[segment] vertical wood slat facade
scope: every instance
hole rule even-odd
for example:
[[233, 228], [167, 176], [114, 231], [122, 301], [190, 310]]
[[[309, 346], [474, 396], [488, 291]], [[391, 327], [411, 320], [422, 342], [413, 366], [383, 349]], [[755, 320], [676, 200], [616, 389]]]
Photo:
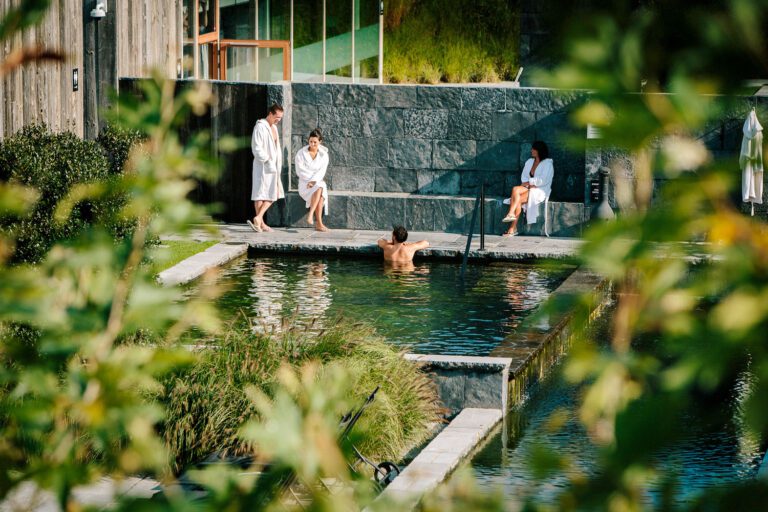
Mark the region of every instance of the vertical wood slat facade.
[[[42, 23], [11, 38], [0, 46], [0, 59], [4, 60], [11, 52], [24, 44], [29, 46], [37, 44], [49, 49], [56, 49], [65, 54], [65, 61], [58, 63], [45, 62], [29, 64], [6, 75], [0, 79], [0, 100], [2, 104], [0, 112], [0, 138], [13, 133], [26, 125], [36, 123], [45, 123], [54, 131], [69, 130], [79, 135], [83, 135], [82, 112], [83, 107], [81, 91], [72, 91], [72, 71], [75, 67], [82, 73], [82, 0], [61, 0], [53, 3]], [[14, 0], [0, 0], [0, 14], [4, 13], [18, 2]]]
[[[66, 60], [60, 63], [31, 63], [0, 78], [0, 139], [15, 133], [25, 125], [44, 123], [53, 131], [70, 131], [80, 136], [85, 136], [84, 108], [86, 91], [84, 50], [86, 23], [100, 23], [89, 18], [90, 9], [95, 8], [95, 0], [54, 0], [42, 23], [0, 44], [0, 62], [15, 49], [24, 44], [42, 44], [45, 48], [58, 50], [65, 54]], [[175, 79], [177, 59], [181, 56], [180, 40], [181, 0], [108, 0], [108, 16], [115, 16], [117, 53], [116, 60], [116, 76], [147, 77], [150, 69], [156, 67], [161, 69], [163, 76]], [[19, 0], [0, 0], [0, 16], [4, 15]], [[77, 69], [80, 82], [78, 91], [73, 91], [72, 82], [73, 69]]]
[[176, 64], [181, 55], [180, 40], [181, 0], [144, 0], [140, 1], [120, 2], [117, 20], [117, 77], [147, 77], [153, 67], [160, 69], [164, 77], [176, 78]]

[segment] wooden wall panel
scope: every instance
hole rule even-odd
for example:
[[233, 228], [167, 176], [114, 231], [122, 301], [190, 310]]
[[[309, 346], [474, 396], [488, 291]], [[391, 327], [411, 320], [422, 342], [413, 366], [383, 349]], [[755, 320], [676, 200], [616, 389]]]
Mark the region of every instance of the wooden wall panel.
[[[13, 37], [0, 46], [0, 59], [4, 59], [15, 49], [24, 44], [29, 45], [40, 44], [46, 48], [59, 50], [66, 55], [65, 61], [60, 63], [43, 62], [29, 64], [8, 74], [0, 79], [0, 138], [10, 135], [28, 124], [45, 123], [54, 131], [68, 130], [83, 136], [83, 104], [82, 91], [72, 91], [72, 70], [77, 67], [82, 77], [83, 67], [82, 47], [83, 37], [82, 0], [59, 0], [52, 2], [51, 8], [41, 24]], [[5, 13], [12, 6], [17, 4], [17, 0], [0, 0], [0, 13]]]
[[[0, 44], [0, 56], [1, 60], [23, 44], [42, 44], [46, 47], [64, 52], [67, 59], [61, 63], [33, 63], [0, 78], [0, 138], [7, 136], [32, 123], [45, 123], [54, 131], [71, 131], [84, 137], [84, 98], [86, 75], [84, 68], [84, 21], [92, 6], [90, 1], [76, 0], [54, 0], [49, 11], [41, 24]], [[117, 76], [147, 77], [151, 68], [158, 66], [166, 77], [175, 78], [177, 60], [180, 56], [179, 31], [181, 0], [113, 0], [108, 2], [109, 16], [115, 16], [117, 27], [116, 39], [117, 47]], [[72, 90], [72, 71], [75, 67], [79, 70], [80, 88], [76, 92]], [[19, 2], [17, 0], [0, 0], [0, 15]]]
[[130, 2], [120, 2], [118, 6], [117, 21], [117, 57], [118, 77], [148, 77], [152, 68], [159, 68], [167, 78], [176, 78], [176, 63], [181, 53], [179, 46], [179, 14], [181, 10], [181, 0], [135, 0]]

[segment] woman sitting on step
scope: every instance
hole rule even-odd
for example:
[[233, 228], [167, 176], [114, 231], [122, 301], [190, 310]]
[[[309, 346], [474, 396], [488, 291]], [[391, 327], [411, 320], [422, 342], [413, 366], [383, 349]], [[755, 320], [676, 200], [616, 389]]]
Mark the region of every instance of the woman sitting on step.
[[523, 206], [525, 203], [527, 211], [526, 215], [528, 224], [536, 223], [538, 212], [538, 205], [545, 202], [551, 193], [551, 188], [554, 172], [552, 159], [550, 158], [547, 145], [541, 141], [535, 141], [532, 145], [530, 158], [525, 163], [521, 176], [521, 185], [513, 187], [509, 201], [510, 207], [508, 212], [501, 222], [512, 223], [504, 236], [517, 236], [517, 222]]
[[299, 194], [306, 202], [306, 206], [309, 210], [307, 220], [310, 225], [314, 224], [315, 230], [324, 232], [330, 230], [323, 224], [322, 217], [323, 213], [328, 214], [328, 196], [327, 185], [324, 180], [329, 161], [329, 153], [327, 148], [321, 144], [323, 140], [321, 130], [317, 127], [309, 134], [308, 144], [298, 151], [295, 158], [295, 167], [299, 180], [298, 190]]

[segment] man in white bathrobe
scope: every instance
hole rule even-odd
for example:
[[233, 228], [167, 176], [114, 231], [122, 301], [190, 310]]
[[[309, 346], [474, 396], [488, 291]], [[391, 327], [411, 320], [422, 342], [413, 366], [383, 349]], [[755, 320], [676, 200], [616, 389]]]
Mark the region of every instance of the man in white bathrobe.
[[251, 146], [254, 157], [252, 172], [252, 191], [251, 198], [254, 202], [255, 217], [247, 222], [255, 232], [271, 231], [270, 227], [264, 222], [264, 215], [273, 202], [284, 197], [284, 193], [280, 176], [282, 165], [282, 153], [276, 126], [281, 120], [283, 116], [283, 107], [275, 103], [269, 109], [266, 118], [259, 120], [254, 127]]

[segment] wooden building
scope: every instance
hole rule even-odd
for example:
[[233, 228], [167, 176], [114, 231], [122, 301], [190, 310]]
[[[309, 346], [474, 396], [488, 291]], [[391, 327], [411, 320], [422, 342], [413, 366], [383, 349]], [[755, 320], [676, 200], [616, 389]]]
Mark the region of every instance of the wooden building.
[[[68, 130], [85, 137], [94, 137], [99, 131], [98, 106], [108, 102], [110, 88], [116, 89], [119, 76], [146, 76], [149, 68], [158, 67], [169, 77], [176, 77], [176, 65], [180, 52], [180, 38], [181, 6], [179, 0], [122, 0], [109, 2], [104, 17], [92, 16], [97, 0], [54, 0], [42, 23], [4, 42], [0, 47], [0, 60], [4, 60], [15, 48], [39, 46], [61, 51], [66, 59], [59, 63], [43, 62], [29, 64], [2, 77], [0, 84], [2, 107], [0, 114], [0, 136], [6, 136], [31, 123], [45, 123], [54, 131]], [[13, 0], [0, 0], [0, 15], [17, 2]]]
[[[0, 77], [0, 138], [13, 133], [29, 123], [45, 123], [54, 131], [68, 130], [87, 138], [96, 137], [103, 124], [98, 111], [108, 104], [110, 91], [117, 88], [121, 77], [146, 77], [152, 68], [160, 69], [165, 77], [222, 80], [245, 82], [272, 82], [293, 79], [318, 82], [380, 82], [383, 59], [383, 3], [379, 0], [94, 0], [53, 0], [51, 8], [41, 24], [0, 44], [0, 62], [20, 46], [38, 46], [63, 52], [67, 58], [61, 63], [33, 63]], [[0, 16], [19, 1], [0, 0]]]

